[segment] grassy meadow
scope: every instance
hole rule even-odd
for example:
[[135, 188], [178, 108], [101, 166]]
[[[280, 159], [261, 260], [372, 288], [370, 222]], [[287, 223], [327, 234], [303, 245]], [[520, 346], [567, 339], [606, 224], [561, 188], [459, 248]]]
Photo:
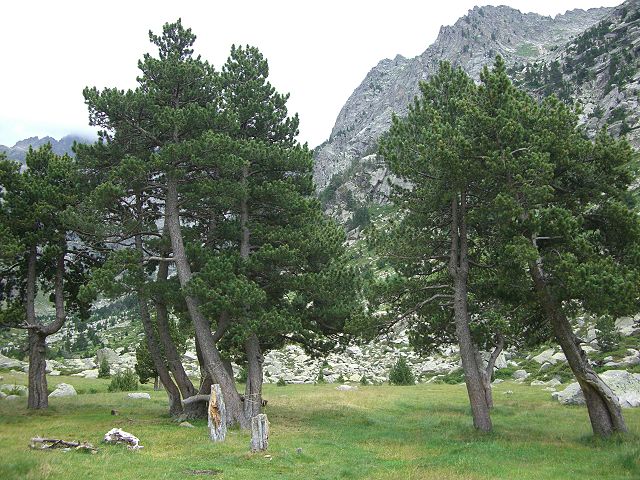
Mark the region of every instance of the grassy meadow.
[[[640, 479], [640, 409], [624, 411], [631, 433], [626, 437], [603, 441], [592, 438], [585, 408], [560, 406], [541, 388], [505, 382], [495, 387], [494, 434], [483, 435], [473, 431], [464, 385], [421, 385], [408, 387], [360, 386], [357, 391], [337, 392], [334, 385], [267, 385], [264, 389], [271, 429], [269, 455], [249, 453], [249, 434], [232, 429], [223, 445], [209, 442], [205, 421], [193, 421], [195, 428], [180, 427], [167, 416], [165, 392], [154, 392], [146, 384], [141, 390], [151, 392], [152, 400], [131, 400], [123, 392], [107, 393], [108, 380], [67, 377], [51, 377], [50, 388], [61, 382], [71, 383], [81, 393], [76, 397], [51, 400], [48, 412], [27, 412], [25, 397], [17, 401], [0, 401], [0, 479], [154, 479], [214, 478], [223, 479], [519, 479]], [[31, 437], [38, 436], [93, 442], [100, 450], [94, 455], [72, 451], [31, 451], [28, 446]], [[101, 445], [102, 435], [115, 426], [139, 436], [144, 450], [131, 452], [121, 445]], [[27, 376], [4, 372], [2, 383], [25, 384]], [[111, 416], [111, 409], [119, 410], [119, 416]]]

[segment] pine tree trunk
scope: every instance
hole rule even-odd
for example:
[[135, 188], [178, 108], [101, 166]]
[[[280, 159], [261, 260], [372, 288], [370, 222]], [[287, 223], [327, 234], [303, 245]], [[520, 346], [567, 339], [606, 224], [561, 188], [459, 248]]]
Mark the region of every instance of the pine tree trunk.
[[153, 385], [154, 391], [158, 391], [159, 389], [159, 377], [156, 375], [154, 378], [154, 387]]
[[28, 409], [43, 409], [48, 407], [48, 388], [46, 376], [46, 336], [34, 329], [29, 332], [29, 361], [28, 384]]
[[612, 391], [602, 380], [592, 368], [586, 355], [580, 346], [580, 341], [575, 334], [559, 303], [555, 298], [547, 284], [541, 260], [530, 264], [530, 273], [545, 312], [552, 325], [557, 340], [561, 347], [569, 365], [573, 372], [583, 392], [591, 423], [594, 434], [603, 437], [607, 437], [616, 432], [626, 432], [627, 428], [617, 396]]
[[469, 271], [468, 250], [468, 242], [466, 224], [466, 199], [463, 191], [460, 197], [460, 206], [456, 197], [452, 202], [451, 242], [449, 271], [454, 283], [454, 309], [455, 329], [458, 340], [465, 381], [472, 411], [474, 427], [479, 430], [487, 432], [492, 430], [492, 424], [484, 386], [481, 377], [481, 367], [478, 363], [476, 353], [477, 349], [473, 342], [470, 327], [470, 319], [468, 311], [468, 298], [467, 283]]
[[266, 451], [268, 447], [269, 429], [269, 422], [266, 414], [258, 414], [252, 418], [252, 425], [251, 452], [257, 452]]
[[244, 410], [247, 418], [252, 418], [261, 413], [262, 403], [263, 368], [264, 358], [261, 351], [259, 340], [255, 334], [251, 334], [245, 342], [245, 350], [247, 357], [248, 364], [247, 373], [247, 380], [245, 390]]
[[[162, 299], [156, 298], [154, 303], [156, 312], [157, 326], [158, 334], [165, 353], [168, 366], [184, 400], [198, 393], [193, 384], [187, 375], [174, 342], [170, 334], [169, 321], [167, 307]], [[189, 403], [183, 407], [183, 416], [190, 419], [203, 418], [207, 418], [206, 404], [202, 402]], [[167, 262], [160, 262], [156, 278], [159, 283], [167, 280], [169, 266]]]
[[[180, 393], [169, 373], [163, 357], [162, 351], [158, 343], [153, 323], [148, 308], [146, 294], [140, 286], [137, 292], [139, 310], [148, 349], [150, 355], [159, 379], [164, 386], [168, 396], [169, 402], [169, 412], [170, 416], [179, 416], [183, 411]], [[137, 234], [135, 237], [135, 246], [141, 261], [144, 255], [143, 244], [141, 235]], [[141, 207], [139, 207], [141, 214]]]
[[26, 318], [28, 331], [29, 351], [28, 396], [28, 409], [43, 409], [48, 408], [48, 388], [46, 376], [46, 338], [60, 330], [66, 319], [64, 307], [64, 297], [63, 284], [65, 264], [64, 263], [66, 242], [60, 241], [61, 250], [56, 261], [56, 270], [54, 284], [55, 321], [47, 325], [40, 324], [36, 316], [35, 307], [37, 248], [34, 244], [30, 250], [28, 262], [26, 301]]
[[[212, 378], [219, 384], [225, 399], [228, 416], [230, 421], [239, 423], [242, 428], [246, 429], [250, 428], [250, 422], [244, 414], [240, 397], [236, 389], [235, 382], [225, 369], [219, 352], [216, 347], [209, 323], [200, 310], [198, 299], [189, 295], [185, 295], [185, 302], [194, 326], [196, 340], [200, 346], [205, 368]], [[180, 226], [180, 219], [178, 207], [177, 180], [172, 175], [167, 175], [167, 189], [165, 205], [166, 220], [179, 281], [182, 288], [186, 288], [192, 277], [192, 272], [186, 254]]]
[[169, 402], [169, 414], [172, 416], [179, 416], [183, 411], [180, 393], [169, 373], [164, 361], [161, 350], [156, 339], [152, 321], [147, 306], [146, 301], [143, 297], [143, 292], [139, 291], [138, 296], [139, 309], [147, 344], [147, 346], [159, 379], [164, 386], [168, 396]]
[[225, 440], [229, 421], [227, 417], [228, 413], [226, 408], [224, 396], [220, 386], [221, 385], [215, 384], [211, 388], [211, 393], [208, 405], [208, 424], [211, 440], [215, 442], [220, 442]]

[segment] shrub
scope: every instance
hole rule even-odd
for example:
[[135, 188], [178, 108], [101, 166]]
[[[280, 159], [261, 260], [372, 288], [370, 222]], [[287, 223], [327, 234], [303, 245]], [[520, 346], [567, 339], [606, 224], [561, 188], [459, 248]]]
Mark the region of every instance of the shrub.
[[110, 367], [108, 362], [106, 358], [103, 358], [101, 362], [99, 367], [98, 378], [108, 378], [111, 376], [110, 373]]
[[360, 384], [364, 386], [369, 385], [370, 382], [369, 381], [366, 376], [367, 375], [363, 375], [360, 380]]
[[245, 383], [247, 382], [248, 374], [247, 368], [243, 367], [242, 366], [239, 370], [237, 377], [237, 381], [241, 383]]
[[345, 383], [345, 380], [342, 374], [340, 374], [336, 381], [341, 384]]
[[321, 368], [318, 374], [316, 381], [316, 383], [321, 384], [322, 384], [326, 383], [324, 378], [323, 369], [324, 368]]
[[615, 325], [615, 320], [609, 316], [603, 316], [598, 319], [595, 326], [599, 333], [597, 337], [598, 344], [602, 352], [611, 352], [617, 348], [621, 338], [620, 334], [617, 331]]
[[276, 386], [281, 387], [282, 387], [287, 385], [285, 380], [282, 377], [277, 381]]
[[395, 385], [413, 385], [415, 382], [415, 378], [409, 366], [404, 358], [399, 358], [395, 365], [391, 369], [389, 375], [389, 383]]
[[135, 372], [129, 368], [121, 372], [119, 372], [112, 376], [112, 379], [108, 388], [108, 392], [126, 391], [130, 391], [138, 389], [138, 378]]

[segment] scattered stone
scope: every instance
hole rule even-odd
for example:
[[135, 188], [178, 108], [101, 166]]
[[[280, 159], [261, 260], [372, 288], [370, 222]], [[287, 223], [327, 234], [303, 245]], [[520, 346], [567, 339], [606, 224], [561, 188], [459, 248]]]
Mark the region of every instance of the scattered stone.
[[180, 427], [192, 428], [195, 428], [192, 424], [186, 421], [184, 421], [179, 424]]
[[524, 370], [522, 369], [514, 371], [512, 375], [512, 377], [516, 380], [523, 380], [530, 376], [530, 374]]
[[341, 391], [351, 391], [359, 389], [356, 387], [358, 386], [353, 386], [345, 384], [336, 387], [336, 390]]
[[111, 415], [114, 416], [115, 416], [119, 415], [119, 411], [114, 409], [111, 410]]
[[97, 369], [88, 369], [90, 370], [85, 370], [81, 372], [80, 373], [84, 375], [84, 378], [94, 379], [99, 377], [98, 376], [99, 370]]
[[151, 397], [149, 393], [141, 392], [136, 392], [132, 393], [128, 393], [128, 398], [137, 399], [151, 399]]
[[64, 451], [71, 451], [72, 448], [78, 451], [87, 451], [93, 454], [97, 453], [97, 449], [92, 444], [85, 442], [66, 441], [59, 439], [47, 439], [39, 437], [35, 437], [31, 439], [30, 448], [43, 450], [60, 448]]
[[49, 398], [60, 397], [64, 397], [77, 396], [77, 392], [73, 386], [66, 383], [57, 384], [56, 388], [50, 395], [49, 393]]
[[514, 392], [512, 390], [508, 390], [504, 392], [503, 391], [503, 395], [513, 395]]
[[109, 443], [123, 443], [127, 444], [128, 449], [135, 450], [142, 449], [143, 447], [139, 442], [141, 441], [135, 436], [118, 428], [114, 428], [105, 434], [104, 438], [104, 442]]
[[28, 392], [28, 388], [24, 385], [12, 384], [2, 384], [0, 387], [0, 391], [1, 391], [7, 394], [12, 394], [20, 396], [26, 396]]
[[60, 376], [61, 374], [62, 373], [58, 370], [53, 370], [48, 374], [51, 376]]
[[[602, 379], [613, 391], [618, 398], [621, 406], [625, 408], [640, 407], [640, 374], [633, 374], [623, 370], [609, 370], [600, 375]], [[566, 387], [563, 391], [553, 393], [551, 397], [566, 405], [581, 405], [585, 404], [584, 396], [580, 388], [579, 383], [575, 382]]]
[[551, 348], [544, 351], [538, 355], [531, 358], [533, 360], [540, 364], [549, 363], [553, 364], [557, 363], [558, 359], [554, 358], [554, 354], [555, 350]]
[[504, 382], [504, 380], [502, 379], [496, 378], [498, 379], [496, 379], [491, 383], [494, 385], [496, 385]]

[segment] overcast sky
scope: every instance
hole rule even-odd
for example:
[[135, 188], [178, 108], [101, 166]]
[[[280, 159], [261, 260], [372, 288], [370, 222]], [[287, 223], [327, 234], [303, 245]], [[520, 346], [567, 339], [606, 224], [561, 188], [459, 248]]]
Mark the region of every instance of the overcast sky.
[[31, 136], [52, 136], [58, 138], [66, 134], [89, 132], [86, 107], [83, 102], [82, 90], [85, 86], [134, 88], [138, 60], [144, 52], [153, 52], [148, 41], [148, 29], [159, 33], [163, 24], [181, 17], [184, 25], [191, 28], [197, 36], [195, 50], [218, 68], [226, 61], [232, 43], [257, 45], [269, 61], [271, 82], [280, 92], [290, 92], [289, 110], [301, 114], [300, 140], [314, 147], [328, 138], [339, 110], [370, 69], [382, 59], [402, 55], [409, 58], [422, 53], [436, 38], [441, 25], [451, 25], [475, 5], [506, 4], [525, 12], [530, 11], [553, 16], [569, 9], [617, 5], [623, 0], [527, 0], [477, 1], [339, 0], [309, 1], [299, 0], [187, 1], [165, 0], [53, 1], [0, 1], [0, 144], [11, 146], [18, 140]]

